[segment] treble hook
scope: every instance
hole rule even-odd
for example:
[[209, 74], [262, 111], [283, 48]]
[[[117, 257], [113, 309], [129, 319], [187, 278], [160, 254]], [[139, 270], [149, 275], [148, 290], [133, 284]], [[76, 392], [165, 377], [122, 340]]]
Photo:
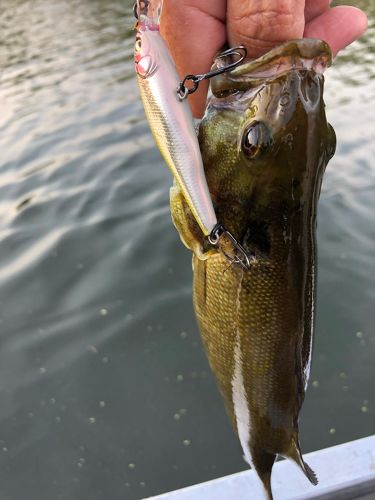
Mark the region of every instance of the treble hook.
[[248, 254], [245, 249], [236, 239], [222, 224], [218, 223], [214, 227], [208, 237], [208, 241], [214, 246], [218, 245], [221, 237], [224, 235], [228, 238], [233, 245], [235, 252], [233, 256], [229, 255], [221, 248], [219, 248], [232, 264], [239, 264], [244, 270], [249, 270], [251, 266], [251, 262], [257, 260], [253, 254]]
[[[182, 81], [181, 81], [177, 91], [178, 96], [180, 100], [184, 100], [188, 95], [194, 93], [197, 89], [201, 81], [205, 80], [226, 72], [230, 71], [236, 67], [243, 62], [247, 55], [247, 49], [242, 45], [236, 47], [230, 48], [218, 55], [217, 58], [218, 60], [227, 56], [234, 55], [239, 56], [239, 59], [225, 66], [218, 68], [207, 73], [195, 75], [190, 74], [186, 75]], [[192, 81], [193, 83], [192, 87], [189, 88], [185, 85], [187, 81]]]

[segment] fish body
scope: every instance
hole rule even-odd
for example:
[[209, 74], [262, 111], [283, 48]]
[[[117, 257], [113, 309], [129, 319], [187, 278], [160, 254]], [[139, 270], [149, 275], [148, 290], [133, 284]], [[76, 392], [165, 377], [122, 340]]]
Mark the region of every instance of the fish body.
[[298, 421], [310, 370], [314, 323], [316, 287], [316, 211], [324, 170], [335, 149], [335, 133], [326, 120], [323, 99], [323, 77], [321, 72], [331, 61], [330, 48], [323, 42], [315, 40], [286, 42], [258, 60], [240, 67], [229, 74], [218, 77], [212, 82], [213, 94], [200, 127], [199, 140], [207, 179], [217, 216], [247, 251], [254, 256], [249, 270], [228, 263], [227, 259], [215, 249], [207, 246], [194, 222], [181, 192], [172, 187], [171, 200], [172, 218], [185, 244], [193, 250], [193, 290], [195, 311], [206, 352], [230, 417], [238, 436], [247, 462], [254, 468], [262, 482], [267, 498], [271, 499], [271, 469], [278, 455], [294, 460], [313, 484], [318, 483], [315, 474], [303, 460], [298, 437]]
[[148, 6], [153, 8], [152, 17], [146, 17], [151, 13], [146, 11], [146, 16], [139, 8], [139, 16], [134, 55], [135, 69], [146, 116], [155, 141], [165, 161], [172, 172], [196, 221], [204, 235], [208, 236], [217, 223], [216, 217], [204, 173], [203, 165], [193, 119], [190, 107], [186, 99], [180, 99], [177, 92], [180, 82], [175, 66], [166, 44], [160, 33], [156, 12], [156, 5], [152, 4]]

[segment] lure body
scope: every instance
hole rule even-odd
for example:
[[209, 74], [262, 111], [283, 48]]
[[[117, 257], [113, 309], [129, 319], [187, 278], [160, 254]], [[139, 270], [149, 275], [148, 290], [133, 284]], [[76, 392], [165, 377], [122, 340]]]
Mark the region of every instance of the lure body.
[[208, 236], [217, 223], [216, 217], [205, 177], [202, 160], [191, 111], [186, 99], [180, 100], [177, 93], [180, 81], [176, 68], [168, 49], [160, 33], [158, 23], [152, 22], [146, 16], [140, 16], [137, 28], [137, 33], [135, 45], [135, 69], [146, 116], [153, 136], [162, 156], [170, 169], [187, 202], [194, 217], [204, 235]]

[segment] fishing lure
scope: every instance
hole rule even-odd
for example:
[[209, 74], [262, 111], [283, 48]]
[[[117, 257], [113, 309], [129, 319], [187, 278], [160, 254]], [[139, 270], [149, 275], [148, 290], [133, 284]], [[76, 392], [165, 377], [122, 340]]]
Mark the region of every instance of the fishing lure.
[[[180, 81], [174, 62], [160, 33], [161, 0], [138, 0], [134, 10], [137, 20], [136, 28], [137, 32], [134, 50], [135, 69], [146, 116], [153, 136], [162, 155], [178, 184], [195, 219], [204, 235], [213, 246], [218, 246], [231, 262], [235, 262], [246, 268], [250, 266], [251, 257], [217, 219], [206, 180], [200, 151], [190, 107], [186, 99], [187, 95], [195, 91], [200, 81], [229, 70], [238, 65], [246, 55], [246, 49], [241, 47], [224, 52], [220, 57], [236, 54], [241, 58], [228, 65], [202, 75], [187, 75], [184, 80]], [[192, 81], [192, 86], [187, 86], [188, 80]]]

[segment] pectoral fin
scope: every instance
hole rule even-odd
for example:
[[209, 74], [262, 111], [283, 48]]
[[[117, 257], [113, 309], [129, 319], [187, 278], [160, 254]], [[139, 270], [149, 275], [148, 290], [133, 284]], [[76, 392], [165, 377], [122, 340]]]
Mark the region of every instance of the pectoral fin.
[[215, 251], [208, 248], [204, 236], [195, 219], [180, 189], [176, 183], [170, 189], [170, 204], [173, 223], [177, 230], [184, 245], [194, 253], [198, 259], [203, 260], [207, 259], [210, 254]]

